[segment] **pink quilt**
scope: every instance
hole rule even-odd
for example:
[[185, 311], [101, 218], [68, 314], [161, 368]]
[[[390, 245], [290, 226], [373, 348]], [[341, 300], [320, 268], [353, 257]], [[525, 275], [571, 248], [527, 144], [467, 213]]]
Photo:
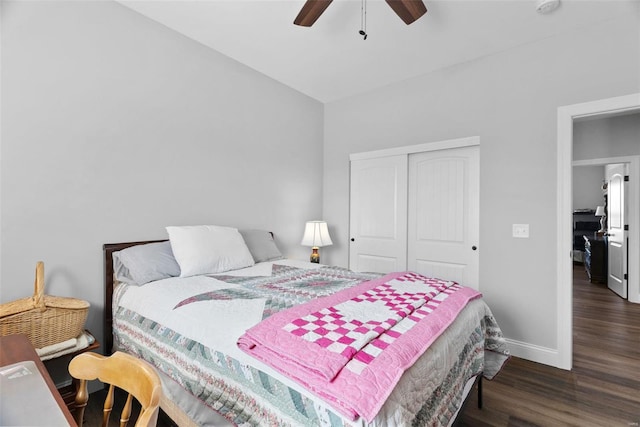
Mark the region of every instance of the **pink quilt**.
[[354, 420], [360, 415], [370, 423], [403, 374], [429, 346], [455, 319], [468, 302], [481, 296], [479, 292], [455, 283], [427, 277], [411, 272], [392, 273], [349, 289], [274, 314], [247, 331], [238, 341], [239, 348], [299, 382], [335, 407], [338, 411]]

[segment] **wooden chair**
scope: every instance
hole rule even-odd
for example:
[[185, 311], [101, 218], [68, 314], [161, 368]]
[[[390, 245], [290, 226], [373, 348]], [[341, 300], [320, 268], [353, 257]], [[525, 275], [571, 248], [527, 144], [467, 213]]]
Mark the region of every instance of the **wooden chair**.
[[128, 393], [127, 399], [120, 418], [120, 427], [125, 427], [131, 415], [132, 395], [141, 404], [140, 414], [135, 424], [136, 427], [156, 426], [162, 389], [160, 378], [152, 366], [142, 360], [122, 352], [115, 352], [110, 358], [94, 353], [88, 352], [75, 356], [69, 365], [70, 375], [80, 381], [75, 401], [75, 419], [79, 427], [82, 427], [84, 412], [88, 399], [87, 385], [88, 381], [97, 379], [109, 385], [109, 389], [104, 405], [102, 426], [106, 427], [113, 407], [114, 397], [114, 385]]

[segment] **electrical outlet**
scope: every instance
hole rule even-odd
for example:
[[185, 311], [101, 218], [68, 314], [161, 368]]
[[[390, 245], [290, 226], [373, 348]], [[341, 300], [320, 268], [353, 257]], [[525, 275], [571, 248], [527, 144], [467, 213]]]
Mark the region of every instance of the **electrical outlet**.
[[513, 237], [518, 238], [529, 238], [529, 224], [513, 224], [512, 231], [512, 233]]

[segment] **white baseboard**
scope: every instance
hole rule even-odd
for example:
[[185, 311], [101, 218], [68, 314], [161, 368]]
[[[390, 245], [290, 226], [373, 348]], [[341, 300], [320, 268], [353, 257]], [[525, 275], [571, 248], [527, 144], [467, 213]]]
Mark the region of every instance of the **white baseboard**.
[[513, 356], [539, 363], [555, 367], [562, 368], [561, 366], [559, 354], [558, 350], [510, 339], [506, 339], [507, 344]]

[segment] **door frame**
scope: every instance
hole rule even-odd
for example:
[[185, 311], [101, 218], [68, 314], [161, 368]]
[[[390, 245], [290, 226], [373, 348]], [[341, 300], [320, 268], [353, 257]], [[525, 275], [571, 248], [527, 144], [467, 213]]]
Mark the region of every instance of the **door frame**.
[[[573, 127], [574, 121], [586, 118], [601, 118], [634, 112], [640, 112], [640, 93], [633, 94], [572, 105], [558, 107], [557, 116], [557, 214], [556, 222], [557, 232], [557, 269], [556, 273], [557, 291], [557, 367], [568, 370], [572, 369], [573, 345], [573, 336], [572, 307], [573, 295], [572, 288], [573, 276], [572, 237], [573, 233], [572, 216], [572, 200], [573, 188], [572, 178], [573, 156]], [[629, 239], [636, 242], [640, 242], [640, 231], [637, 225], [632, 228], [630, 223]], [[640, 197], [640, 190], [637, 185], [631, 190], [633, 199], [628, 202], [638, 205]], [[629, 259], [638, 259], [640, 247], [636, 244], [629, 248]], [[640, 268], [635, 262], [633, 267], [629, 265], [629, 276], [639, 278]], [[639, 171], [638, 161], [630, 164], [630, 174], [638, 175]], [[637, 291], [634, 297], [639, 296]], [[640, 302], [635, 300], [630, 299], [633, 302]]]
[[407, 146], [396, 147], [385, 149], [350, 154], [349, 159], [350, 161], [398, 155], [408, 155], [421, 152], [441, 150], [460, 148], [472, 146], [480, 145], [480, 136], [473, 136], [464, 138], [452, 139]]

